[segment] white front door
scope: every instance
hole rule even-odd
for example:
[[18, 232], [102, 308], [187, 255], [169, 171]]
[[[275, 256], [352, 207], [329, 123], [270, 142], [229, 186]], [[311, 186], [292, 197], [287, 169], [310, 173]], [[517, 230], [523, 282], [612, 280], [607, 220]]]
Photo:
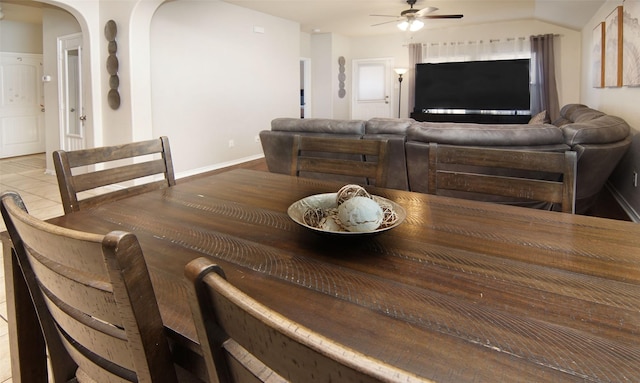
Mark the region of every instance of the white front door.
[[353, 83], [352, 118], [355, 119], [367, 120], [374, 117], [393, 117], [392, 90], [392, 78], [391, 73], [393, 65], [392, 59], [367, 59], [365, 60], [354, 60], [353, 65]]
[[10, 157], [45, 152], [44, 114], [44, 104], [42, 80], [42, 55], [36, 54], [27, 54], [0, 52], [0, 158]]

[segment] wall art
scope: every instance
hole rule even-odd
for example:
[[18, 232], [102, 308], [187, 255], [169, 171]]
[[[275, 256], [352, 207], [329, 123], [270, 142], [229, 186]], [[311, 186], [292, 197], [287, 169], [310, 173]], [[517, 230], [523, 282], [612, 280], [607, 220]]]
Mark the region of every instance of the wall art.
[[603, 21], [594, 28], [593, 33], [592, 58], [592, 86], [598, 88], [604, 87], [604, 59], [605, 26]]
[[341, 55], [338, 59], [338, 68], [339, 72], [338, 77], [338, 83], [339, 87], [338, 94], [339, 98], [344, 98], [346, 94], [345, 83], [346, 78], [345, 69], [345, 65], [346, 61], [344, 57]]
[[107, 100], [110, 107], [115, 110], [119, 108], [121, 101], [118, 88], [119, 86], [119, 76], [118, 78], [119, 62], [117, 56], [117, 44], [116, 40], [117, 32], [117, 26], [114, 20], [109, 20], [105, 25], [104, 33], [105, 37], [108, 42], [107, 51], [108, 49], [108, 55], [106, 63], [107, 71], [110, 76], [109, 79], [109, 90], [107, 94]]
[[640, 86], [640, 26], [639, 22], [640, 16], [640, 1], [626, 1], [623, 6], [624, 10], [623, 29], [623, 86]]
[[622, 86], [622, 40], [623, 6], [618, 6], [609, 14], [605, 20], [605, 84], [606, 87], [618, 87]]

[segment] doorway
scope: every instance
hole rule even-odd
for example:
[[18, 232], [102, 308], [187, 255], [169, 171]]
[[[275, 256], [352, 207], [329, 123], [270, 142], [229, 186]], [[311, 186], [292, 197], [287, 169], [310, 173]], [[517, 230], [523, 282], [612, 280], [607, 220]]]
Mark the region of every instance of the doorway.
[[311, 59], [307, 58], [301, 58], [300, 61], [300, 118], [307, 118], [311, 117]]
[[76, 150], [85, 148], [85, 124], [86, 118], [84, 102], [84, 91], [82, 71], [83, 66], [82, 59], [82, 33], [76, 33], [74, 34], [58, 37], [58, 74], [60, 81], [58, 82], [60, 131], [60, 147], [64, 150]]
[[352, 95], [352, 119], [366, 120], [376, 117], [392, 117], [393, 113], [392, 78], [391, 74], [393, 66], [393, 59], [365, 59], [365, 60], [353, 60], [353, 75], [354, 83]]

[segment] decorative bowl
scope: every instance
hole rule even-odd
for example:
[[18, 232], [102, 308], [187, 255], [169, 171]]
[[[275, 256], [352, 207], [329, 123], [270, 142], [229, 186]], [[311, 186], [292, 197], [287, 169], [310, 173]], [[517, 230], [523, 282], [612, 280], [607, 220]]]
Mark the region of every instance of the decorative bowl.
[[302, 226], [314, 231], [321, 233], [333, 234], [349, 236], [366, 235], [377, 234], [394, 228], [401, 224], [406, 217], [406, 210], [400, 205], [383, 197], [372, 195], [372, 199], [378, 203], [382, 207], [389, 207], [396, 215], [396, 219], [394, 223], [387, 226], [383, 226], [371, 231], [361, 232], [340, 231], [334, 230], [328, 230], [310, 225], [305, 222], [303, 217], [306, 211], [310, 209], [321, 209], [326, 210], [338, 208], [336, 200], [337, 193], [323, 193], [309, 196], [295, 202], [289, 206], [287, 212], [291, 219]]

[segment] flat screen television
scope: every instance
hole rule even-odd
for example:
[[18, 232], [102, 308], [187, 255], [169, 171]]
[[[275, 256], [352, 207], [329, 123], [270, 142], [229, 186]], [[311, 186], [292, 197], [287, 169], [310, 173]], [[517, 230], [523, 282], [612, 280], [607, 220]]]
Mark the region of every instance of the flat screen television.
[[448, 113], [456, 110], [468, 113], [514, 112], [516, 114], [530, 111], [530, 59], [511, 59], [507, 60], [479, 61], [436, 63], [420, 63], [416, 67], [415, 102], [415, 113], [427, 113], [437, 111]]

